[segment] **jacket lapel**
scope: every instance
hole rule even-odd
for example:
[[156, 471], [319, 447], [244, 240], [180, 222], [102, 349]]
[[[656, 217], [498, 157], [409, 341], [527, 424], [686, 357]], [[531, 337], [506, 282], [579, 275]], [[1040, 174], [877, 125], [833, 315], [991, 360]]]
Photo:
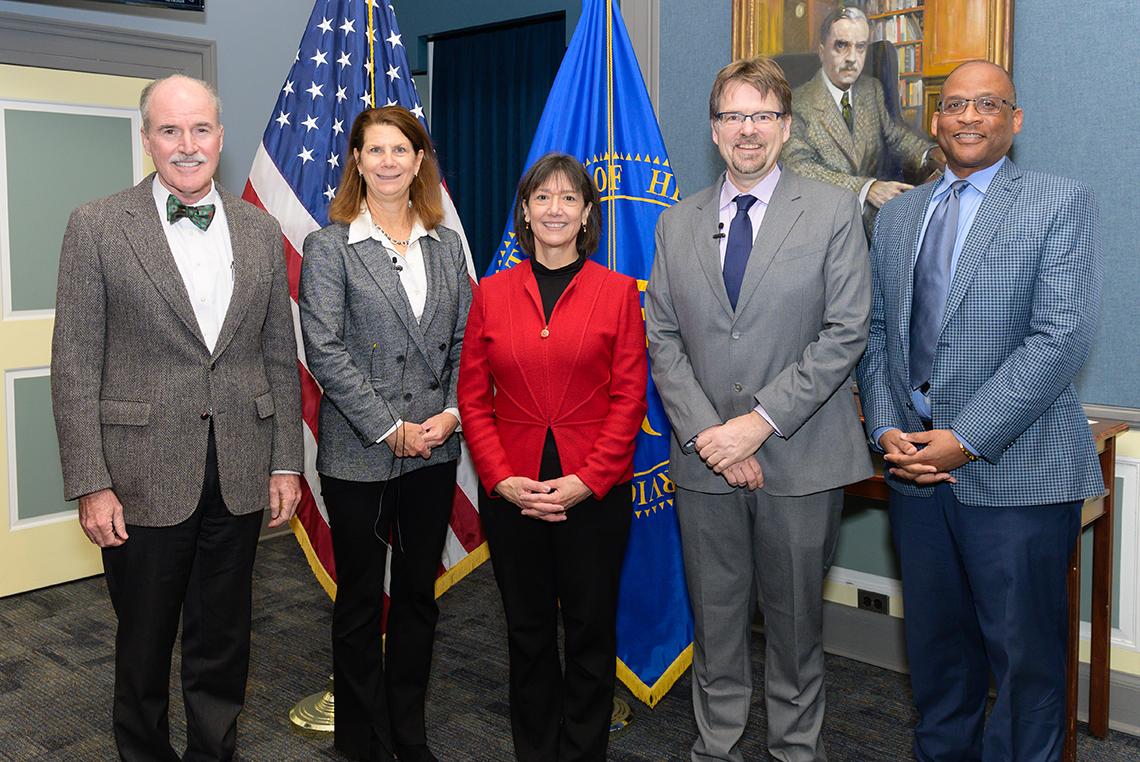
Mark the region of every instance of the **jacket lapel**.
[[876, 147], [881, 139], [875, 118], [876, 105], [875, 100], [875, 89], [869, 80], [861, 77], [851, 86], [851, 96], [854, 120], [854, 127], [852, 137], [853, 154], [852, 159], [856, 168], [861, 167], [868, 152]]
[[[699, 265], [706, 277], [715, 299], [725, 312], [731, 317], [733, 312], [724, 283], [722, 265], [720, 259], [719, 239], [713, 238], [714, 232], [718, 230], [719, 218], [718, 202], [721, 188], [726, 179], [723, 172], [717, 182], [694, 197], [696, 207], [695, 220], [692, 231], [693, 250]], [[727, 236], [728, 230], [718, 231]]]
[[135, 186], [125, 208], [126, 218], [123, 222], [124, 232], [142, 267], [175, 314], [192, 334], [205, 346], [184, 282], [175, 262], [159, 218], [151, 189], [153, 180], [153, 173]]
[[252, 213], [242, 200], [223, 190], [219, 185], [218, 190], [222, 200], [230, 238], [233, 267], [233, 290], [212, 356], [218, 358], [232, 340], [246, 313], [252, 300], [254, 291], [259, 280], [259, 242], [250, 235], [255, 229], [255, 221], [249, 218]]
[[988, 251], [990, 242], [1005, 219], [1009, 208], [1021, 191], [1021, 173], [1008, 159], [994, 177], [990, 184], [968, 232], [961, 251], [951, 284], [940, 330], [944, 330], [947, 323], [960, 304], [980, 264]]
[[440, 290], [444, 284], [443, 271], [443, 253], [441, 243], [428, 235], [420, 238], [420, 244], [425, 268], [427, 283], [427, 291], [424, 309], [419, 322], [419, 326], [424, 332], [428, 329], [440, 303]]
[[899, 323], [897, 327], [902, 345], [904, 362], [907, 366], [904, 373], [904, 378], [909, 378], [909, 328], [913, 294], [913, 274], [918, 251], [919, 239], [926, 211], [938, 182], [933, 180], [924, 187], [924, 191], [912, 201], [913, 207], [908, 214], [901, 215], [907, 222], [906, 227], [901, 232], [901, 241], [899, 245], [902, 249], [902, 256], [899, 262], [898, 270], [901, 281], [902, 299], [899, 314]]
[[[853, 169], [858, 166], [858, 157], [852, 132], [848, 129], [836, 104], [822, 79], [826, 74], [821, 70], [816, 74], [815, 89], [815, 96], [810, 106], [816, 110], [818, 122], [823, 124], [826, 130], [850, 163]], [[856, 119], [863, 109], [852, 103], [856, 111]]]
[[413, 342], [425, 358], [431, 357], [426, 347], [420, 323], [416, 320], [405, 292], [400, 284], [398, 272], [391, 266], [387, 251], [379, 241], [370, 238], [347, 246], [356, 254], [381, 292], [390, 303], [394, 311], [400, 318]]
[[781, 176], [774, 191], [755, 240], [746, 267], [737, 304], [736, 315], [742, 314], [791, 229], [803, 212], [798, 178], [788, 170], [782, 170]]

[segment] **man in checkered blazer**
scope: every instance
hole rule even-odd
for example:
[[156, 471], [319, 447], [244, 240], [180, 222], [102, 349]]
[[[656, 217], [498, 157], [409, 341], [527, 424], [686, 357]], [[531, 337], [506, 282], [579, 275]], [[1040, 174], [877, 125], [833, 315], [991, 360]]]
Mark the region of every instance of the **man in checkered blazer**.
[[[1090, 191], [1078, 182], [1019, 169], [1005, 156], [1024, 119], [1009, 74], [994, 64], [972, 61], [957, 68], [946, 81], [932, 129], [947, 158], [946, 176], [906, 193], [882, 207], [872, 244], [873, 300], [869, 345], [857, 371], [867, 432], [887, 462], [893, 540], [901, 563], [907, 644], [913, 692], [919, 715], [913, 748], [916, 759], [1060, 760], [1064, 731], [1068, 560], [1079, 531], [1081, 502], [1104, 491], [1088, 424], [1072, 384], [1088, 353], [1098, 321], [1102, 268], [1098, 213]], [[985, 709], [991, 671], [998, 694], [987, 726]]]

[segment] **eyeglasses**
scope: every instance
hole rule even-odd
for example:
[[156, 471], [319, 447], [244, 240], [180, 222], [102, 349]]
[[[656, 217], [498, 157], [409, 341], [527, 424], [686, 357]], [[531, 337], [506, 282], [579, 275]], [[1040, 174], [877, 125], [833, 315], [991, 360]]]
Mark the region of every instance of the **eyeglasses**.
[[776, 124], [781, 117], [785, 116], [785, 112], [771, 111], [760, 111], [749, 114], [733, 111], [729, 112], [719, 112], [714, 115], [721, 125], [737, 127], [743, 126], [746, 120], [751, 120], [755, 125], [768, 126]]
[[942, 113], [948, 115], [956, 115], [964, 113], [969, 103], [973, 103], [977, 112], [984, 115], [994, 115], [1001, 111], [1003, 104], [1009, 106], [1012, 111], [1017, 109], [1016, 104], [1001, 98], [993, 96], [981, 96], [976, 98], [968, 99], [956, 98], [940, 101], [938, 110]]

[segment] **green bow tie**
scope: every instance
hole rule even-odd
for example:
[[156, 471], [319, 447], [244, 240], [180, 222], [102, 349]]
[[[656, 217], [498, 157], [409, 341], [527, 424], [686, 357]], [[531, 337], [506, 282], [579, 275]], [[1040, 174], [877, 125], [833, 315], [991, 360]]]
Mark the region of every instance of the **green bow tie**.
[[209, 204], [194, 206], [187, 206], [172, 194], [168, 196], [166, 207], [168, 222], [172, 224], [181, 218], [187, 218], [201, 230], [206, 231], [210, 225], [215, 215], [215, 204]]

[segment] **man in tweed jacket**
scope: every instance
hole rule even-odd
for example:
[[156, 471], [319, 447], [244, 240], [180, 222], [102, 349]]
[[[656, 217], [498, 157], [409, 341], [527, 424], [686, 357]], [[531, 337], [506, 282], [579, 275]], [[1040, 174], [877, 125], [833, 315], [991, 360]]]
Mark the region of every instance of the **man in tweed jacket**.
[[[913, 186], [884, 176], [881, 167], [888, 162], [898, 165], [913, 175], [919, 175], [929, 157], [932, 169], [943, 162], [942, 153], [926, 137], [921, 137], [893, 119], [886, 109], [884, 92], [879, 80], [872, 76], [863, 76], [870, 30], [866, 15], [856, 7], [840, 7], [827, 16], [821, 25], [818, 52], [822, 67], [814, 77], [793, 91], [794, 116], [791, 134], [783, 153], [787, 166], [801, 175], [847, 189], [858, 195], [869, 235], [876, 214], [883, 203]], [[845, 120], [842, 103], [847, 98], [850, 127]]]
[[[907, 645], [913, 691], [919, 714], [913, 750], [917, 759], [1059, 760], [1063, 738], [1068, 559], [1078, 533], [1082, 500], [1103, 493], [1103, 484], [1090, 431], [1072, 383], [1087, 355], [1097, 326], [1102, 269], [1098, 214], [1091, 192], [1078, 182], [1019, 169], [1004, 157], [1024, 119], [1007, 72], [988, 62], [969, 62], [956, 69], [946, 81], [933, 129], [947, 157], [947, 175], [888, 202], [879, 216], [871, 250], [874, 289], [870, 338], [857, 372], [867, 431], [889, 465], [891, 531], [901, 564]], [[941, 290], [919, 275], [941, 240], [948, 270]], [[945, 300], [925, 333], [918, 320], [932, 297]], [[938, 206], [957, 195], [957, 222], [941, 224]], [[987, 727], [984, 720], [990, 672], [998, 693]]]
[[[216, 97], [205, 83], [175, 75], [147, 86], [141, 98], [143, 144], [158, 170], [135, 187], [77, 208], [70, 218], [61, 253], [52, 359], [52, 393], [67, 499], [78, 499], [80, 523], [90, 540], [102, 548], [107, 584], [117, 617], [113, 722], [119, 753], [124, 760], [229, 760], [234, 753], [237, 717], [243, 704], [249, 653], [252, 565], [264, 507], [271, 508], [271, 527], [288, 521], [299, 499], [303, 453], [296, 348], [279, 227], [269, 216], [212, 184], [224, 136]], [[182, 619], [182, 681], [187, 719], [188, 748], [184, 758], [170, 746], [167, 715], [171, 656], [180, 615]]]

